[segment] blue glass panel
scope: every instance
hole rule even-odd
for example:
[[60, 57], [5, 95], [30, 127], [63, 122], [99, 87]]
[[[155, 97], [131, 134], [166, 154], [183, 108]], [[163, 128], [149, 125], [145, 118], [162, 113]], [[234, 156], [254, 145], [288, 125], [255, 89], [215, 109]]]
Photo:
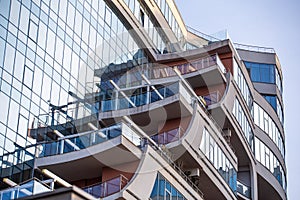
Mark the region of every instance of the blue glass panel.
[[2, 0], [4, 1], [0, 1], [0, 12], [4, 17], [8, 19], [10, 8], [10, 1], [6, 0]]
[[257, 82], [271, 83], [275, 83], [275, 65], [271, 64], [254, 63], [250, 62], [245, 62], [246, 67], [248, 70], [250, 74], [251, 78], [252, 81]]
[[258, 65], [254, 65], [254, 67], [253, 65], [251, 69], [250, 67], [251, 71], [251, 77], [252, 81], [256, 81], [259, 82], [260, 80], [260, 71]]
[[277, 105], [276, 96], [264, 95], [263, 95], [266, 100], [268, 101], [275, 111], [277, 111]]
[[[169, 199], [170, 197], [170, 195], [172, 195], [172, 199], [185, 199], [181, 193], [167, 180], [160, 174], [158, 174], [150, 196], [150, 198], [155, 199]], [[169, 191], [168, 193], [165, 191]]]

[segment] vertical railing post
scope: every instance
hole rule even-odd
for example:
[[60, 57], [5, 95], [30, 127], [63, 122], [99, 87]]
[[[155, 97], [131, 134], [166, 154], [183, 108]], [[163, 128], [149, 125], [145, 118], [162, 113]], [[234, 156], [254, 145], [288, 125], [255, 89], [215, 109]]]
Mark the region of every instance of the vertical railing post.
[[146, 105], [149, 104], [150, 100], [150, 87], [151, 86], [147, 85], [147, 89], [146, 100]]
[[[119, 93], [116, 89], [115, 94], [116, 94], [115, 97], [114, 110], [118, 110], [118, 101], [119, 97]], [[112, 101], [113, 101], [113, 100], [112, 99]]]
[[64, 140], [61, 140], [60, 143], [61, 145], [59, 154], [63, 154], [64, 150]]
[[103, 197], [106, 197], [108, 192], [107, 191], [107, 182], [102, 183], [104, 184], [103, 189], [104, 187], [104, 192]]

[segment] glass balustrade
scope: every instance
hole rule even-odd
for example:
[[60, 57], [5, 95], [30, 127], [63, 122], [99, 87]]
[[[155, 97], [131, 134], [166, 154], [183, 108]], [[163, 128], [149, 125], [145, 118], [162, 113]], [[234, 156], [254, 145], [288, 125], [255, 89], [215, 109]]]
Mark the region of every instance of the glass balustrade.
[[83, 190], [95, 197], [98, 198], [103, 198], [113, 194], [119, 192], [125, 187], [128, 182], [128, 179], [124, 176], [122, 174], [118, 176], [109, 180], [83, 188]]
[[[129, 86], [131, 87], [141, 85], [143, 81], [141, 74], [144, 74], [150, 81], [156, 79], [161, 79], [171, 77], [176, 77], [177, 75], [173, 68], [177, 68], [182, 75], [188, 74], [197, 71], [214, 66], [218, 66], [221, 72], [225, 74], [226, 70], [221, 60], [217, 54], [213, 54], [215, 55], [211, 55], [191, 61], [190, 62], [174, 66], [168, 66], [164, 65], [157, 67], [150, 68], [146, 69], [139, 67], [132, 69], [125, 74], [119, 79], [114, 81], [119, 87], [123, 89]], [[101, 86], [105, 88], [113, 88], [109, 80], [101, 82]]]
[[183, 64], [171, 67], [169, 66], [157, 68], [153, 68], [152, 73], [150, 78], [153, 79], [157, 79], [169, 77], [177, 76], [173, 69], [173, 68], [177, 68], [180, 72], [182, 76], [183, 75], [190, 73], [207, 68], [212, 66], [217, 65], [224, 74], [226, 70], [218, 55], [216, 54], [214, 55], [213, 55], [195, 60], [188, 63]]
[[174, 129], [151, 136], [151, 139], [157, 143], [159, 145], [164, 145], [172, 142], [177, 141], [181, 138], [184, 133], [182, 129], [179, 127], [175, 129]]
[[213, 91], [215, 92], [211, 92], [208, 94], [200, 96], [205, 100], [206, 106], [208, 106], [219, 102], [221, 97], [220, 92], [218, 91]]
[[99, 144], [113, 138], [115, 138], [121, 135], [125, 137], [137, 146], [141, 145], [140, 144], [140, 137], [131, 129], [124, 123], [119, 123], [121, 124], [114, 125], [110, 127], [95, 131], [73, 135], [62, 138], [57, 141], [42, 143], [38, 144], [39, 153], [38, 151], [38, 157], [44, 157], [61, 154], [72, 152], [87, 148], [94, 145]]
[[41, 181], [35, 178], [34, 178], [20, 185], [14, 186], [16, 187], [9, 188], [0, 192], [0, 200], [7, 200], [16, 199], [24, 197], [29, 196], [40, 193], [51, 191], [54, 189], [47, 184], [51, 184], [53, 181], [52, 179], [44, 181]]
[[[130, 108], [142, 106], [151, 103], [161, 100], [161, 95], [163, 98], [167, 98], [179, 93], [179, 82], [178, 82], [162, 87], [156, 87], [155, 90], [151, 90], [138, 94], [127, 94], [127, 97], [122, 97], [114, 99], [110, 99], [101, 101], [101, 105], [100, 108], [101, 112], [105, 112], [115, 110], [127, 109]], [[123, 96], [120, 94], [118, 94], [118, 96]], [[159, 92], [160, 96], [158, 94]]]

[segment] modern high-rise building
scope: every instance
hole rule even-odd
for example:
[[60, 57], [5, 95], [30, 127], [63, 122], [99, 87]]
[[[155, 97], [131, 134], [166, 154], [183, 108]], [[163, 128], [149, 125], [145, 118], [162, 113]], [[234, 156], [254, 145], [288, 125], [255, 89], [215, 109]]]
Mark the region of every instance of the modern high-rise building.
[[207, 35], [186, 26], [173, 0], [0, 0], [0, 178], [0, 199], [71, 199], [142, 199], [162, 200], [240, 199], [287, 200], [286, 187], [285, 142], [281, 66], [274, 49], [233, 43], [227, 36], [217, 37]]

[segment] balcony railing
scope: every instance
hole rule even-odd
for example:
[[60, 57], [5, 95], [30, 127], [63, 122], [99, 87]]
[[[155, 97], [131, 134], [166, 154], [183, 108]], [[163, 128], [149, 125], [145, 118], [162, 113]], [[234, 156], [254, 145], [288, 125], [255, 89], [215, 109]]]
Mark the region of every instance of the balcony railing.
[[251, 187], [247, 186], [239, 180], [237, 180], [237, 192], [242, 195], [248, 198], [251, 198]]
[[[137, 86], [142, 85], [143, 79], [141, 75], [144, 74], [149, 80], [154, 79], [158, 79], [170, 77], [176, 77], [177, 75], [172, 68], [176, 67], [182, 75], [190, 73], [207, 68], [212, 66], [217, 65], [224, 74], [226, 70], [219, 57], [216, 53], [215, 55], [211, 55], [191, 61], [190, 62], [174, 66], [162, 66], [144, 69], [139, 67], [132, 69], [125, 74], [120, 77], [115, 81], [120, 88], [136, 87]], [[101, 82], [101, 86], [105, 89], [112, 89], [114, 88], [110, 82], [111, 81], [105, 81]]]
[[266, 53], [275, 53], [275, 52], [274, 48], [264, 47], [255, 46], [251, 45], [240, 44], [238, 43], [234, 43], [234, 45], [236, 49], [240, 49], [250, 51], [252, 51]]
[[161, 68], [154, 68], [153, 70], [153, 74], [151, 78], [152, 79], [156, 79], [170, 77], [177, 76], [173, 69], [171, 68], [177, 68], [183, 76], [184, 75], [190, 73], [207, 68], [212, 66], [217, 65], [224, 74], [226, 71], [226, 70], [218, 55], [216, 54], [214, 55], [213, 55], [198, 59], [198, 60], [191, 61], [191, 62], [175, 66], [170, 67], [170, 66], [165, 67]]
[[220, 100], [221, 95], [220, 95], [219, 91], [215, 91], [213, 92], [209, 92], [211, 93], [202, 96], [203, 100], [204, 99], [207, 106], [214, 104], [219, 102]]
[[96, 184], [89, 186], [83, 188], [83, 190], [97, 198], [103, 198], [113, 194], [119, 192], [127, 185], [128, 181], [128, 179], [124, 176], [121, 174], [119, 176], [101, 183]]
[[173, 161], [167, 153], [160, 148], [158, 148], [156, 152], [173, 168], [191, 187], [203, 198], [204, 198], [204, 194], [203, 193], [196, 184], [192, 181], [190, 177], [188, 177], [180, 167], [176, 164]]
[[[140, 94], [128, 96], [128, 98], [118, 98], [106, 100], [101, 101], [100, 111], [103, 112], [125, 109], [142, 106], [145, 105], [161, 100], [161, 99], [157, 93], [157, 92], [162, 96], [160, 97], [167, 98], [173, 96], [179, 93], [180, 94], [186, 99], [188, 103], [191, 103], [191, 96], [187, 90], [184, 85], [179, 82], [177, 82], [165, 86], [163, 87], [156, 87], [156, 92], [155, 90], [151, 90], [144, 92]], [[119, 97], [122, 94], [118, 94]]]
[[124, 123], [120, 123], [107, 128], [102, 129], [95, 131], [88, 132], [74, 135], [67, 136], [62, 138], [59, 138], [58, 141], [43, 143], [38, 144], [38, 149], [41, 151], [37, 153], [37, 157], [44, 157], [72, 152], [87, 148], [91, 146], [99, 144], [113, 138], [115, 138], [121, 135], [125, 137], [138, 147], [140, 144], [140, 137], [131, 129]]
[[184, 132], [179, 126], [178, 128], [161, 133], [159, 133], [155, 135], [151, 136], [151, 140], [152, 139], [159, 145], [164, 145], [172, 142], [177, 141], [183, 136]]
[[18, 185], [14, 187], [6, 189], [7, 190], [0, 191], [0, 200], [4, 200], [17, 199], [23, 197], [34, 195], [40, 193], [51, 191], [53, 190], [53, 187], [52, 187], [47, 184], [53, 185], [55, 180], [51, 179], [45, 181], [41, 181], [35, 178], [34, 178], [20, 185]]
[[211, 41], [209, 42], [221, 41], [220, 39], [207, 34], [201, 32], [191, 27], [187, 26], [187, 30], [192, 33], [200, 37], [205, 39], [206, 40]]

